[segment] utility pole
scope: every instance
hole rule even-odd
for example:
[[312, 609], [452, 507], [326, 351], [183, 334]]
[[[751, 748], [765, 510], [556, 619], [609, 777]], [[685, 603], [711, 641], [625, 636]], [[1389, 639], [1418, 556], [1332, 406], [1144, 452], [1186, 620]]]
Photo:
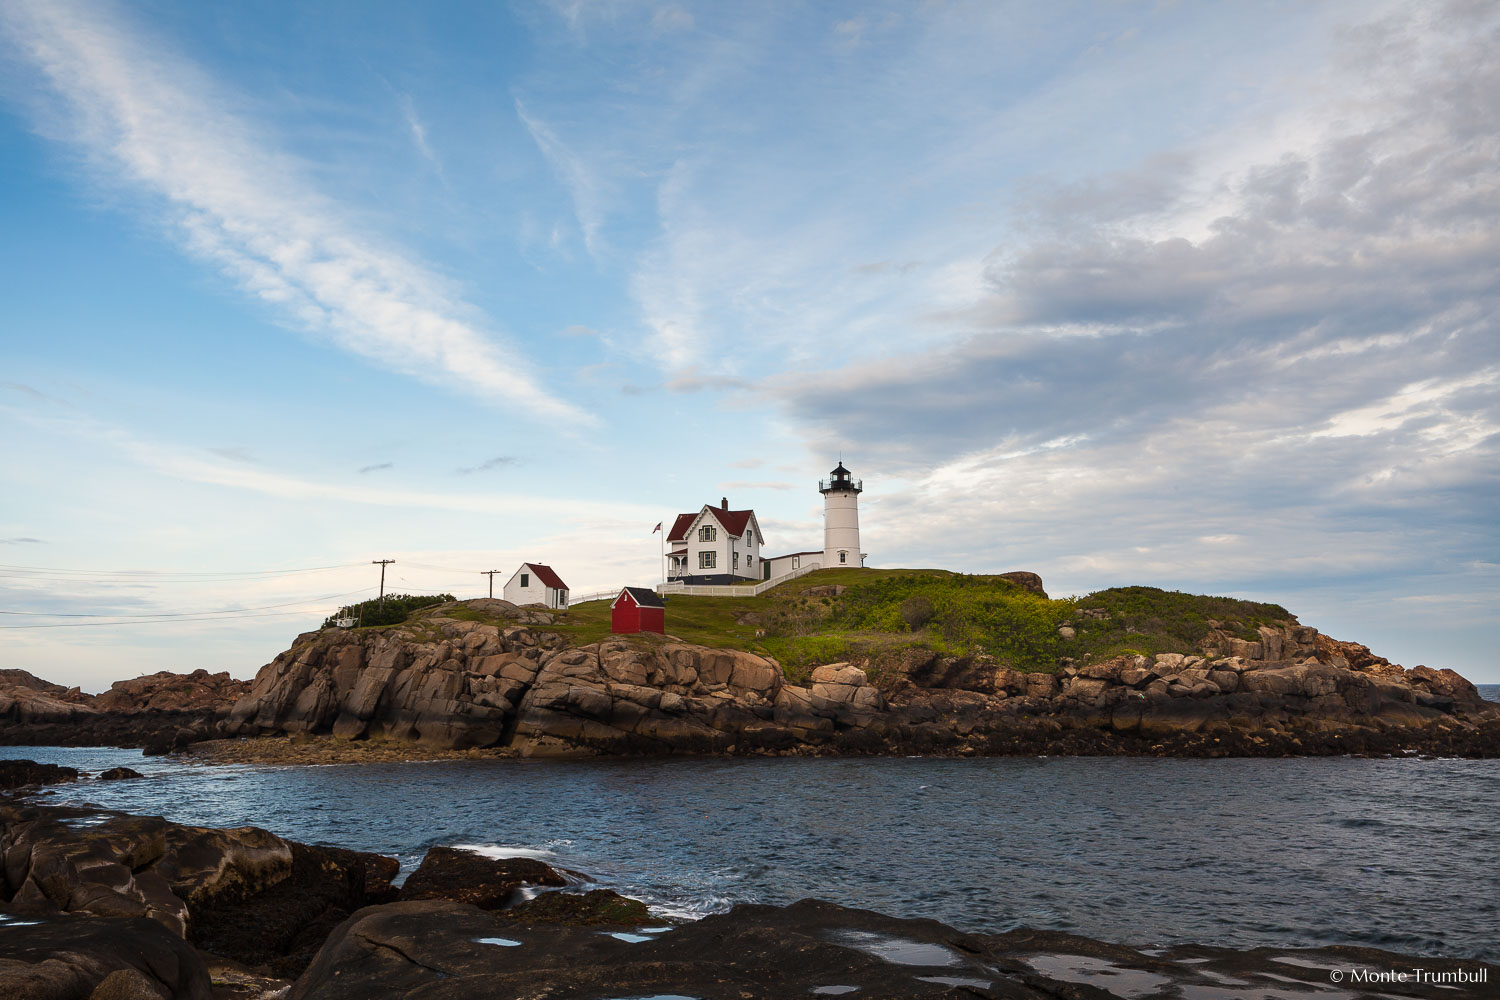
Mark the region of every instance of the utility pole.
[[390, 564], [394, 564], [395, 560], [389, 559], [384, 559], [380, 560], [373, 560], [371, 564], [376, 564], [381, 566], [380, 592], [379, 597], [379, 604], [383, 607], [383, 600], [385, 573], [385, 567]]
[[498, 573], [503, 571], [495, 570], [489, 571], [481, 571], [482, 575], [489, 577], [489, 597], [493, 599], [493, 577]]

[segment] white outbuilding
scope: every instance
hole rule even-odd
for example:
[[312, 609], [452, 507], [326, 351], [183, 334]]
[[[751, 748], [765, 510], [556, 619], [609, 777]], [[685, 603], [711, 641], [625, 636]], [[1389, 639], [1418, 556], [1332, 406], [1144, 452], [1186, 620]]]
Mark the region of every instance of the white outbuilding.
[[549, 565], [524, 562], [504, 586], [502, 595], [503, 599], [517, 605], [540, 604], [552, 609], [562, 610], [568, 607], [569, 588]]

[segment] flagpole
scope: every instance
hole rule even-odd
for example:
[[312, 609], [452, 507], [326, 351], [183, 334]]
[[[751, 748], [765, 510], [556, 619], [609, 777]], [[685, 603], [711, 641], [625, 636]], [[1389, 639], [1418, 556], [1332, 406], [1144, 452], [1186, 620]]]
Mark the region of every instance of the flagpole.
[[665, 540], [666, 534], [664, 528], [665, 521], [661, 521], [653, 530], [653, 533], [660, 532], [662, 536], [660, 541], [661, 545], [661, 578], [663, 586], [667, 581], [665, 558]]

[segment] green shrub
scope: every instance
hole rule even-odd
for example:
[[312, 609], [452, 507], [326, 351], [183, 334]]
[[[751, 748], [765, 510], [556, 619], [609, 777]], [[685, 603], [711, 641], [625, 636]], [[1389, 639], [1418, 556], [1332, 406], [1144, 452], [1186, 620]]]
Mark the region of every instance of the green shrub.
[[[850, 586], [829, 609], [823, 621], [789, 620], [787, 631], [839, 635], [902, 634], [925, 627], [924, 644], [959, 656], [987, 652], [1021, 669], [1052, 669], [1061, 654], [1057, 627], [1073, 611], [1071, 601], [1053, 601], [1031, 593], [1000, 577], [926, 573], [909, 573]], [[811, 648], [804, 643], [798, 646], [798, 652]]]
[[1142, 586], [1131, 586], [1098, 591], [1076, 601], [1079, 612], [1104, 612], [1103, 619], [1081, 614], [1073, 621], [1078, 634], [1067, 655], [1103, 659], [1128, 652], [1149, 655], [1164, 652], [1193, 652], [1215, 627], [1250, 641], [1258, 637], [1257, 627], [1295, 621], [1295, 617], [1282, 606], [1225, 597], [1197, 595]]
[[385, 596], [383, 600], [374, 599], [341, 608], [339, 612], [324, 621], [322, 628], [334, 627], [335, 619], [347, 617], [355, 618], [357, 627], [387, 626], [404, 623], [412, 613], [420, 609], [455, 601], [453, 595], [411, 595], [391, 594]]
[[931, 601], [927, 596], [918, 594], [907, 598], [901, 603], [899, 610], [900, 616], [912, 630], [918, 630], [927, 625], [932, 619], [935, 613], [935, 609]]

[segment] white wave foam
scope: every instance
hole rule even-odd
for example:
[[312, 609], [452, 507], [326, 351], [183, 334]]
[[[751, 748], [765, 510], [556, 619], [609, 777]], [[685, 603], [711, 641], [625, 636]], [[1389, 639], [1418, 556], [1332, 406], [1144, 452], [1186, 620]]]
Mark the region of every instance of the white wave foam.
[[489, 858], [497, 860], [509, 858], [541, 858], [556, 857], [555, 852], [544, 849], [504, 845], [489, 845], [455, 844], [451, 846], [455, 849], [468, 851]]
[[711, 915], [726, 912], [734, 905], [727, 897], [711, 896], [697, 899], [665, 901], [667, 902], [642, 900], [648, 903], [648, 909], [657, 916], [673, 920], [697, 921]]

